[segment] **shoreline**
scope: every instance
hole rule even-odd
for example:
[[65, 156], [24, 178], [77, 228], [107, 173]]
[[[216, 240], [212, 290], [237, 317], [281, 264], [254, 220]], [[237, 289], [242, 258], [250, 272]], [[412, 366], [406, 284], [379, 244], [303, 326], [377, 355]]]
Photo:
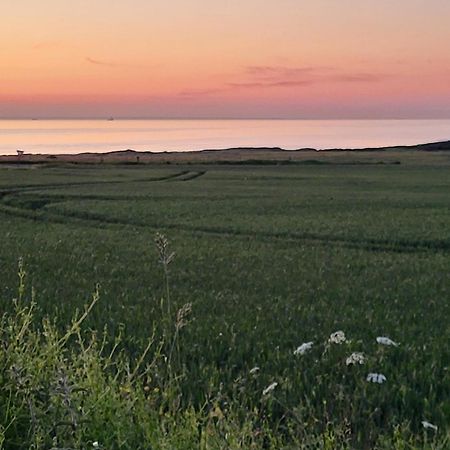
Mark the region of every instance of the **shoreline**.
[[282, 162], [289, 163], [303, 163], [323, 160], [332, 155], [338, 157], [351, 155], [366, 156], [372, 155], [387, 156], [408, 152], [442, 153], [447, 152], [450, 157], [450, 141], [445, 141], [403, 146], [396, 146], [365, 148], [334, 148], [319, 150], [312, 148], [301, 148], [293, 150], [288, 150], [278, 147], [233, 147], [235, 148], [156, 152], [150, 151], [140, 151], [129, 149], [102, 153], [94, 152], [87, 152], [75, 154], [32, 154], [24, 153], [20, 155], [0, 155], [0, 164], [55, 164], [62, 163], [85, 164], [122, 163], [126, 164], [179, 163], [238, 163], [278, 163]]

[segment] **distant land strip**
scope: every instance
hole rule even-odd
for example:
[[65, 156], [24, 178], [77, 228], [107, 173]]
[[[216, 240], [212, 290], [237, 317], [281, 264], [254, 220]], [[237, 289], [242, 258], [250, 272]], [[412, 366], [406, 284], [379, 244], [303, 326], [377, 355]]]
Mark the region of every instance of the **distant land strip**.
[[[445, 153], [445, 156], [450, 156], [450, 141], [445, 141], [414, 145], [351, 149], [343, 148], [335, 148], [319, 150], [312, 148], [304, 148], [289, 150], [278, 147], [234, 147], [236, 148], [157, 152], [151, 151], [138, 151], [130, 149], [102, 153], [88, 152], [76, 154], [33, 154], [24, 152], [13, 155], [0, 155], [0, 163], [13, 164], [67, 163], [80, 164], [93, 164], [112, 163], [121, 164], [178, 163], [183, 164], [190, 163], [245, 164], [287, 164], [291, 163], [318, 164], [400, 164], [399, 160], [392, 157], [400, 157], [406, 153], [414, 152]], [[361, 161], [354, 157], [362, 157]]]

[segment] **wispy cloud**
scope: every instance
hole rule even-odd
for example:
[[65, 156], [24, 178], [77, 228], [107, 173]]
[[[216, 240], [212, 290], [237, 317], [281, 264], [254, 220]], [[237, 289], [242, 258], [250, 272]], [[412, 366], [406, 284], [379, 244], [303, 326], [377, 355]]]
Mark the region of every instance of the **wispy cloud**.
[[89, 57], [86, 57], [85, 60], [89, 63], [95, 65], [111, 67], [121, 67], [126, 65], [115, 62], [100, 60]]
[[189, 98], [187, 97], [205, 96], [214, 94], [222, 92], [228, 89], [224, 88], [212, 88], [210, 89], [195, 89], [182, 91], [177, 94], [179, 95], [177, 96]]
[[381, 81], [387, 78], [389, 76], [386, 74], [382, 74], [360, 73], [351, 73], [349, 74], [339, 74], [329, 78], [330, 81], [343, 82], [367, 83], [376, 83]]
[[93, 65], [108, 67], [115, 68], [148, 68], [153, 67], [155, 66], [145, 65], [135, 64], [125, 63], [100, 59], [89, 57], [85, 57], [85, 61]]
[[283, 86], [309, 84], [316, 82], [324, 82], [328, 81], [339, 82], [377, 82], [387, 77], [387, 74], [380, 74], [363, 72], [349, 73], [344, 73], [335, 67], [327, 66], [308, 66], [298, 67], [276, 66], [246, 66], [244, 73], [256, 79], [262, 79], [267, 81], [267, 86]]
[[215, 94], [235, 90], [275, 89], [290, 88], [304, 88], [312, 85], [330, 83], [377, 83], [386, 79], [389, 75], [381, 73], [355, 72], [346, 73], [334, 67], [328, 66], [307, 66], [297, 67], [279, 66], [262, 65], [258, 66], [246, 66], [240, 74], [235, 74], [239, 81], [230, 81], [216, 88], [189, 90], [180, 92], [178, 96], [189, 98], [214, 95]]
[[282, 78], [291, 77], [295, 77], [331, 70], [334, 68], [322, 66], [314, 66], [291, 67], [285, 66], [274, 66], [266, 65], [264, 66], [246, 66], [244, 72], [251, 76], [262, 77], [284, 77]]
[[312, 66], [298, 67], [270, 66], [248, 66], [244, 70], [245, 81], [239, 82], [231, 82], [227, 83], [228, 87], [241, 89], [246, 88], [250, 89], [261, 88], [278, 88], [305, 87], [315, 84], [331, 82], [338, 83], [373, 83], [381, 81], [388, 76], [384, 74], [366, 73], [342, 73], [337, 68], [323, 66], [317, 67]]
[[284, 80], [272, 81], [250, 82], [235, 82], [227, 83], [227, 86], [234, 88], [262, 88], [283, 87], [287, 87], [306, 86], [312, 84], [313, 81], [309, 79], [303, 79], [301, 80]]

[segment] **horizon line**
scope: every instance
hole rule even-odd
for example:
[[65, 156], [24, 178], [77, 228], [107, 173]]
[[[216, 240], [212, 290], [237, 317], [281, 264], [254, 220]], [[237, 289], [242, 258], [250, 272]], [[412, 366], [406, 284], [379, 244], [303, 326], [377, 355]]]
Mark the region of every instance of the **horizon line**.
[[26, 117], [0, 117], [0, 120], [9, 121], [29, 121], [52, 120], [97, 120], [106, 121], [129, 120], [153, 120], [180, 121], [178, 120], [195, 121], [203, 120], [218, 121], [222, 120], [251, 121], [256, 120], [263, 121], [265, 120], [270, 121], [277, 120], [281, 121], [298, 120], [312, 121], [329, 120], [337, 121], [341, 120], [345, 121], [352, 120], [352, 121], [359, 120], [363, 121], [382, 120], [450, 120], [450, 116], [441, 117], [443, 116], [414, 117], [398, 116], [376, 117], [325, 117], [321, 118], [317, 117], [274, 117], [203, 117], [175, 117], [129, 116], [72, 116], [74, 117], [67, 116], [59, 117], [49, 116], [45, 117], [31, 116]]

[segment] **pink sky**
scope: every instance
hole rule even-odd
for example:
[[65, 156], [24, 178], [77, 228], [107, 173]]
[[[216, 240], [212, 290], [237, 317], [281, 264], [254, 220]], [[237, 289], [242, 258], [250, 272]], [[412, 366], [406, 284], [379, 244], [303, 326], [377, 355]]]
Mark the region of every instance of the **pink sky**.
[[321, 0], [232, 0], [217, 2], [202, 0], [95, 0], [30, 0], [26, 1], [2, 0], [0, 7], [0, 118], [57, 117], [155, 117], [218, 118], [222, 117], [345, 118], [450, 118], [450, 2], [446, 0]]

